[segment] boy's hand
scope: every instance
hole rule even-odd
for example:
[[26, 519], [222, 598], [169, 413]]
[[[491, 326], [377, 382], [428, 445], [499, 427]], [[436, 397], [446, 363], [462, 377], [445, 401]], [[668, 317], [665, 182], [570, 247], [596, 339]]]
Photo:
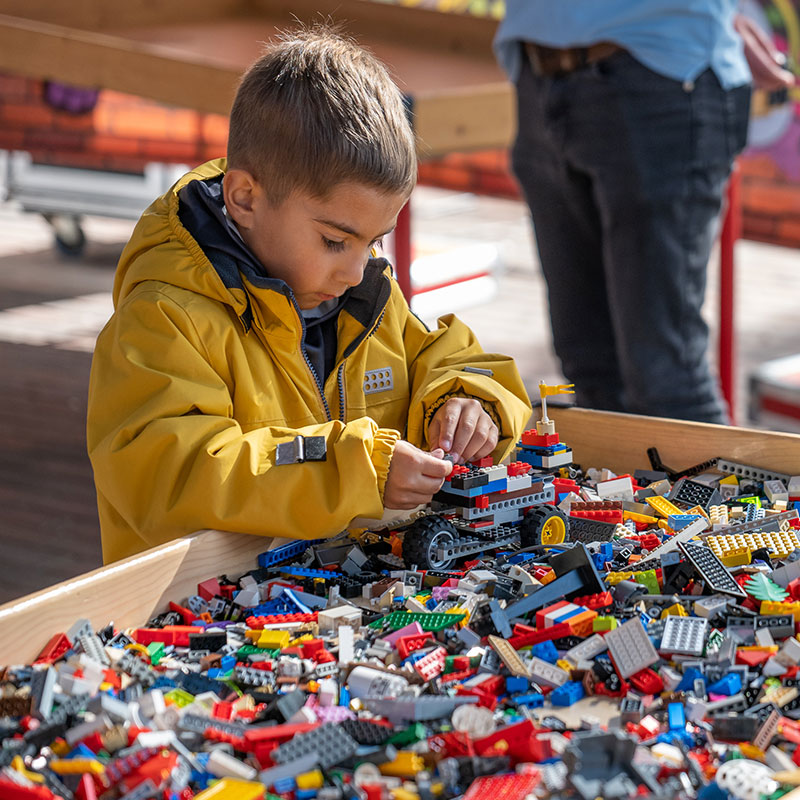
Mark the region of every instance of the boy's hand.
[[491, 454], [497, 445], [499, 434], [497, 427], [477, 399], [454, 397], [447, 400], [435, 413], [430, 423], [428, 432], [431, 448], [440, 448], [451, 455], [455, 463], [477, 460]]
[[442, 459], [445, 453], [441, 450], [435, 450], [429, 453], [419, 449], [405, 441], [400, 440], [395, 445], [384, 490], [384, 504], [385, 508], [410, 509], [429, 502], [434, 494], [441, 488], [445, 478], [452, 469], [452, 464]]

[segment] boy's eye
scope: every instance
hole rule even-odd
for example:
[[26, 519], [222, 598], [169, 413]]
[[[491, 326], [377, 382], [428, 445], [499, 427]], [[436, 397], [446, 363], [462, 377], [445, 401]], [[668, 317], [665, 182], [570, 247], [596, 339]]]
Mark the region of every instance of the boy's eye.
[[370, 248], [375, 248], [378, 250], [382, 250], [384, 242], [383, 243], [383, 238], [379, 238], [379, 239], [374, 240], [370, 246]]
[[322, 235], [323, 242], [326, 248], [332, 251], [340, 251], [344, 249], [345, 245], [345, 241], [338, 241], [329, 239]]

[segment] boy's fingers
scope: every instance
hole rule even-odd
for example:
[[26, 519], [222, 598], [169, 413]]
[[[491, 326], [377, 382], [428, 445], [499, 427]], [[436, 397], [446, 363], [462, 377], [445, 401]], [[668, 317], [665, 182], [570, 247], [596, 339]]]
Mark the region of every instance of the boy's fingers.
[[454, 445], [453, 439], [459, 424], [462, 414], [462, 410], [460, 406], [454, 403], [448, 401], [434, 419], [434, 423], [438, 424], [438, 438], [432, 439], [431, 443], [435, 446], [441, 447], [445, 452], [449, 452], [453, 449]]
[[444, 455], [444, 452], [438, 449], [429, 454], [424, 454], [424, 458], [421, 465], [421, 471], [424, 476], [442, 480], [452, 471], [453, 463], [443, 460], [442, 456], [436, 456], [435, 453], [440, 452]]
[[457, 428], [454, 437], [451, 451], [454, 456], [459, 457], [465, 457], [465, 450], [468, 446], [476, 432], [480, 417], [484, 413], [482, 408], [479, 403], [476, 401], [462, 408]]

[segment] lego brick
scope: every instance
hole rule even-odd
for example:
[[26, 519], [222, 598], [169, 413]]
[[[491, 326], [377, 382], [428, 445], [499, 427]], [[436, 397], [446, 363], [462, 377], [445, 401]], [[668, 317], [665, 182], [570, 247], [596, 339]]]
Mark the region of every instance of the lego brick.
[[692, 564], [712, 592], [717, 592], [743, 598], [747, 596], [718, 558], [709, 548], [688, 542], [679, 542], [677, 546], [680, 550]]
[[295, 735], [292, 739], [276, 748], [272, 753], [272, 758], [275, 763], [281, 764], [314, 754], [320, 767], [327, 769], [352, 756], [358, 748], [358, 743], [348, 735], [341, 725], [326, 723], [312, 730]]
[[669, 616], [666, 620], [664, 631], [659, 649], [663, 653], [675, 655], [691, 655], [698, 656], [702, 655], [705, 646], [708, 629], [708, 619], [701, 617], [687, 617]]
[[634, 618], [606, 634], [605, 641], [620, 677], [625, 678], [650, 666], [658, 661], [659, 657], [639, 618]]

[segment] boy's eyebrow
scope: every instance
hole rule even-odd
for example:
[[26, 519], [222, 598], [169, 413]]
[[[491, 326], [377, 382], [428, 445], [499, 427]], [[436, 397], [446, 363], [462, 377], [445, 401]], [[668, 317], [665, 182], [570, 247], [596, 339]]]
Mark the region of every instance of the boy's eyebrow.
[[[315, 218], [314, 221], [321, 223], [330, 227], [335, 228], [349, 235], [351, 235], [359, 239], [366, 239], [350, 226], [345, 223], [319, 218]], [[394, 230], [394, 225], [391, 228], [375, 237], [377, 239], [389, 234]]]

